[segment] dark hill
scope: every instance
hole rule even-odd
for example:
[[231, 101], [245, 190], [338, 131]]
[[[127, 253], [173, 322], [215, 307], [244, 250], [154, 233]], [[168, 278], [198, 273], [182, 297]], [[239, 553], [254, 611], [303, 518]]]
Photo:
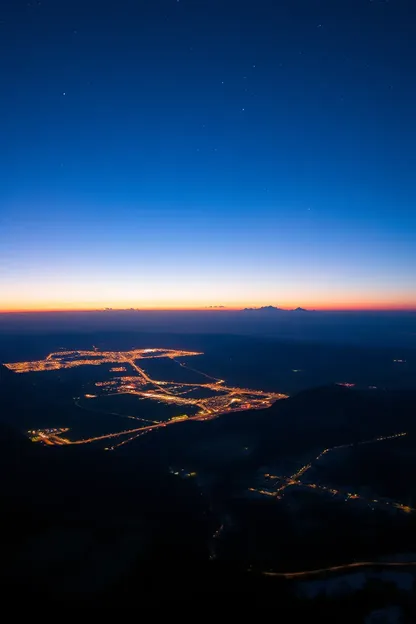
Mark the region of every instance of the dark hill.
[[292, 310], [288, 310], [277, 307], [270, 305], [268, 306], [264, 306], [257, 308], [245, 308], [241, 311], [246, 312], [255, 312], [263, 314], [267, 314], [269, 313], [273, 314], [277, 312], [307, 312], [307, 310], [303, 308], [299, 307], [296, 307], [298, 308]]
[[[0, 426], [0, 467], [5, 476], [0, 487], [0, 501], [3, 510], [0, 528], [3, 568], [2, 583], [5, 588], [16, 585], [30, 597], [47, 590], [57, 597], [89, 597], [98, 603], [105, 599], [117, 601], [122, 594], [136, 597], [138, 586], [142, 591], [141, 598], [164, 589], [181, 592], [183, 586], [200, 591], [205, 586], [201, 578], [210, 578], [207, 545], [218, 527], [218, 519], [212, 520], [212, 496], [216, 496], [215, 505], [221, 508], [233, 484], [267, 463], [300, 456], [331, 446], [404, 431], [415, 431], [416, 394], [358, 390], [339, 386], [326, 386], [312, 389], [277, 402], [268, 409], [233, 413], [205, 422], [186, 422], [162, 429], [110, 454], [92, 446], [44, 447], [32, 443], [22, 434], [10, 427]], [[32, 402], [20, 403], [32, 389], [29, 379], [1, 368], [0, 392], [4, 395], [11, 389], [6, 418], [10, 422], [18, 417], [15, 410]], [[169, 472], [170, 465], [198, 470], [213, 485], [209, 493], [194, 480], [178, 478]], [[216, 572], [208, 583], [218, 591], [220, 574]], [[234, 568], [229, 572], [235, 580], [242, 571]], [[241, 582], [251, 583], [243, 574]]]
[[260, 312], [264, 313], [271, 312], [279, 312], [283, 311], [282, 309], [274, 306], [269, 305], [271, 306], [265, 306], [258, 308], [247, 308], [243, 309], [243, 312]]
[[[176, 464], [187, 460], [196, 469], [220, 464], [230, 470], [240, 470], [242, 465], [259, 466], [278, 458], [312, 452], [323, 448], [365, 440], [381, 435], [389, 435], [403, 431], [416, 431], [414, 416], [416, 409], [416, 393], [391, 393], [380, 391], [362, 391], [335, 385], [311, 389], [287, 399], [280, 400], [266, 410], [251, 410], [224, 415], [217, 419], [205, 422], [186, 422], [177, 427], [170, 427], [159, 432], [154, 436], [146, 436], [140, 445], [141, 453], [154, 457], [157, 453], [160, 461]], [[233, 450], [236, 445], [250, 447], [250, 455], [237, 457]]]
[[262, 429], [262, 443], [258, 451], [259, 456], [282, 453], [312, 449], [360, 441], [381, 435], [389, 435], [403, 431], [415, 431], [414, 414], [416, 410], [416, 392], [401, 393], [378, 391], [364, 391], [338, 386], [327, 386], [302, 392], [289, 399], [277, 402], [262, 414], [258, 424]]

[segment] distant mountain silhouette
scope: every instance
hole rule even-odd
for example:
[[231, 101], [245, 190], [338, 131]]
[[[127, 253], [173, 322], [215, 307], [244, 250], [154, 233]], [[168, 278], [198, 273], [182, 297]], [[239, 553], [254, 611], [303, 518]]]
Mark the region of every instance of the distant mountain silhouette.
[[245, 308], [241, 311], [246, 312], [256, 312], [265, 313], [286, 312], [307, 312], [307, 310], [298, 306], [296, 309], [288, 310], [284, 309], [270, 305], [268, 306], [264, 306], [257, 308]]
[[141, 310], [138, 308], [115, 308], [107, 307], [102, 310], [102, 311], [107, 312], [137, 312]]

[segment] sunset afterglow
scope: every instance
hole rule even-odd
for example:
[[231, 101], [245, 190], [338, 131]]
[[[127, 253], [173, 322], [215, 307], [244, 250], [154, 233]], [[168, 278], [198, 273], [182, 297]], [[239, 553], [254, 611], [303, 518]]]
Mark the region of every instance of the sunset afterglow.
[[[341, 50], [329, 55], [320, 45], [333, 31], [295, 20], [300, 49], [292, 50], [291, 19], [276, 43], [276, 27], [265, 23], [263, 35], [247, 47], [239, 36], [232, 44], [235, 14], [225, 11], [219, 22], [214, 7], [205, 26], [211, 33], [226, 32], [198, 45], [175, 35], [169, 43], [170, 54], [153, 57], [154, 49], [166, 50], [165, 32], [140, 41], [143, 49], [133, 57], [128, 42], [138, 39], [126, 21], [127, 37], [116, 37], [111, 21], [94, 12], [94, 26], [101, 37], [98, 41], [64, 27], [50, 8], [32, 9], [8, 42], [10, 56], [21, 58], [23, 86], [18, 88], [13, 64], [5, 68], [3, 86], [12, 108], [2, 141], [9, 147], [3, 164], [0, 197], [0, 311], [101, 309], [106, 308], [175, 309], [236, 308], [267, 305], [321, 309], [416, 309], [416, 224], [413, 149], [410, 130], [414, 124], [414, 108], [409, 104], [408, 81], [373, 69], [372, 52], [352, 49], [348, 61]], [[169, 32], [193, 33], [190, 2], [171, 2]], [[50, 22], [41, 16], [47, 11], [54, 26], [54, 55], [49, 53]], [[155, 4], [144, 19], [153, 25], [161, 18]], [[286, 61], [280, 49], [288, 49]]]
[[416, 0], [21, 0], [5, 0], [0, 9], [1, 74], [0, 231], [0, 443], [2, 513], [3, 605], [53, 607], [56, 617], [74, 607], [79, 613], [129, 609], [140, 616], [157, 605], [195, 604], [197, 618], [217, 603], [216, 617], [250, 603], [276, 606], [277, 619], [359, 622], [415, 620], [416, 496], [414, 481], [416, 450]]

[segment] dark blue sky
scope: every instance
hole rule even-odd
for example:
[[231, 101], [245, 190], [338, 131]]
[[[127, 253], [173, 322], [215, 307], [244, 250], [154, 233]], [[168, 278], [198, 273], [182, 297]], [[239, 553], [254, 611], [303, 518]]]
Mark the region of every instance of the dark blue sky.
[[316, 307], [416, 306], [416, 113], [416, 4], [410, 0], [301, 0], [151, 0], [111, 1], [3, 0], [0, 16], [0, 56], [2, 132], [0, 210], [0, 286], [4, 309], [114, 306], [165, 307], [262, 304], [309, 305]]

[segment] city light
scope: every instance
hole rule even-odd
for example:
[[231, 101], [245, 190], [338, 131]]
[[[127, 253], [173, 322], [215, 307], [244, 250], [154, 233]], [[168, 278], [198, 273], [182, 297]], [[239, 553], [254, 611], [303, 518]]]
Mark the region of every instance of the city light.
[[[69, 429], [49, 430], [38, 430], [31, 433], [31, 440], [49, 445], [82, 444], [127, 437], [105, 450], [112, 450], [159, 428], [190, 420], [206, 421], [231, 412], [238, 412], [250, 409], [265, 409], [281, 398], [288, 398], [285, 394], [227, 386], [224, 381], [180, 362], [178, 358], [200, 356], [201, 352], [172, 349], [135, 349], [128, 351], [101, 351], [95, 346], [93, 350], [61, 351], [51, 353], [43, 360], [5, 364], [9, 369], [17, 373], [40, 372], [73, 368], [78, 366], [111, 364], [110, 373], [129, 372], [128, 376], [116, 376], [106, 381], [98, 381], [93, 384], [101, 394], [84, 393], [84, 399], [98, 399], [102, 396], [129, 394], [163, 403], [193, 408], [190, 414], [184, 413], [164, 422], [151, 420], [132, 416], [126, 416], [149, 424], [140, 427], [83, 439], [71, 440], [60, 436]], [[205, 383], [190, 383], [152, 379], [137, 362], [153, 358], [167, 358], [184, 368], [205, 377]], [[204, 398], [192, 398], [188, 394], [201, 389], [212, 391], [212, 395]], [[79, 398], [74, 398], [75, 404], [80, 408], [90, 410], [81, 404]], [[92, 411], [107, 413], [103, 410], [93, 409]]]

